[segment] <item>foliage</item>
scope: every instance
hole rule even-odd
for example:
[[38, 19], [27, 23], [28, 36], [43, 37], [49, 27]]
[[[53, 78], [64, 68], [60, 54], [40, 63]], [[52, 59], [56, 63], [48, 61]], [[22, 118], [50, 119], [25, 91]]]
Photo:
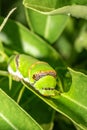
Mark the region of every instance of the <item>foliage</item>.
[[[2, 24], [6, 16], [7, 19], [6, 24], [1, 28], [0, 37], [0, 129], [12, 129], [26, 130], [30, 129], [34, 130], [59, 130], [57, 129], [64, 130], [87, 130], [87, 94], [86, 96], [87, 90], [87, 60], [86, 55], [87, 57], [87, 20], [87, 0], [80, 1], [82, 0], [69, 0], [71, 1], [66, 0], [62, 1], [56, 0], [28, 0], [20, 1], [22, 0], [17, 1], [17, 0], [13, 1], [9, 0], [8, 1], [2, 0], [4, 1], [0, 1], [1, 10], [0, 11], [0, 25]], [[13, 55], [20, 53], [29, 55], [43, 61], [47, 62], [56, 70], [57, 74], [57, 78], [56, 95], [49, 97], [45, 97], [41, 95], [33, 89], [28, 83], [12, 80], [7, 70], [9, 57]], [[14, 11], [11, 16], [8, 20], [7, 14], [12, 8], [17, 7], [15, 11]], [[24, 70], [26, 68], [26, 64], [25, 66]]]

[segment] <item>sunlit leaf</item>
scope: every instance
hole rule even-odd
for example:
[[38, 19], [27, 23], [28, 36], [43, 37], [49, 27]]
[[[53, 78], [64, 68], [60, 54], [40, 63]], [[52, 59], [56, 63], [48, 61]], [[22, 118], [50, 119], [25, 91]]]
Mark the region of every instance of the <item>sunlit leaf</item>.
[[[85, 1], [81, 2], [81, 4], [80, 4], [80, 0], [79, 2], [75, 1], [67, 2], [69, 1], [65, 2], [61, 2], [61, 5], [59, 9], [58, 3], [59, 5], [59, 1], [54, 0], [50, 1], [49, 0], [40, 2], [40, 3], [39, 5], [39, 0], [37, 1], [24, 0], [24, 2], [23, 2], [26, 7], [29, 8], [30, 8], [37, 11], [41, 12], [41, 13], [49, 15], [62, 14], [75, 17], [78, 18], [82, 18], [87, 19], [87, 5], [86, 7], [87, 2]], [[75, 3], [78, 3], [79, 5], [75, 5]]]
[[32, 30], [33, 31], [35, 32], [44, 38], [50, 43], [53, 44], [59, 37], [63, 31], [66, 26], [68, 20], [68, 16], [60, 15], [50, 16], [52, 15], [48, 16], [43, 14], [36, 11], [31, 10], [28, 8], [26, 8], [26, 15], [29, 26]]
[[39, 130], [43, 129], [33, 120], [35, 119], [33, 119], [22, 109], [9, 97], [0, 89], [0, 129], [11, 129], [9, 130], [15, 129], [13, 130], [22, 129], [26, 129], [24, 130], [30, 129], [34, 129]]
[[[20, 53], [26, 53], [40, 59], [45, 60], [48, 62], [53, 63], [55, 65], [58, 61], [59, 63], [59, 64], [63, 65], [62, 59], [61, 58], [58, 52], [45, 41], [41, 38], [30, 31], [25, 27], [21, 24], [16, 22], [12, 21], [9, 20], [6, 24], [6, 26], [5, 26], [0, 34], [0, 40], [5, 44], [7, 48], [9, 48], [8, 52], [10, 53], [11, 50], [11, 54], [15, 53], [16, 51]], [[0, 20], [0, 24], [2, 21], [2, 17]], [[54, 62], [51, 62], [51, 60], [52, 58]], [[50, 52], [50, 56], [49, 54]]]
[[72, 83], [70, 87], [70, 90], [67, 92], [59, 94], [53, 97], [46, 98], [39, 95], [27, 85], [25, 86], [29, 89], [35, 93], [40, 98], [46, 103], [52, 107], [54, 109], [59, 112], [63, 114], [76, 124], [78, 126], [83, 129], [87, 129], [87, 103], [86, 98], [87, 100], [87, 76], [80, 72], [72, 71], [74, 70], [69, 69], [70, 73], [72, 77]]

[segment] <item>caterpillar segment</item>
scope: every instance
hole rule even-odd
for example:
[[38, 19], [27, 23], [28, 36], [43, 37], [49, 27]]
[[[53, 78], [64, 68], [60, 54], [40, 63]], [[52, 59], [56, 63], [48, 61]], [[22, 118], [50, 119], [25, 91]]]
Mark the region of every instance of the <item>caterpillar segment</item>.
[[18, 80], [22, 80], [28, 83], [36, 90], [42, 95], [45, 96], [51, 96], [55, 95], [56, 79], [56, 72], [48, 63], [41, 61], [38, 60], [30, 56], [22, 54], [18, 54], [20, 55], [15, 55], [10, 58], [8, 65], [8, 71], [13, 78], [14, 76], [14, 79], [20, 81]]

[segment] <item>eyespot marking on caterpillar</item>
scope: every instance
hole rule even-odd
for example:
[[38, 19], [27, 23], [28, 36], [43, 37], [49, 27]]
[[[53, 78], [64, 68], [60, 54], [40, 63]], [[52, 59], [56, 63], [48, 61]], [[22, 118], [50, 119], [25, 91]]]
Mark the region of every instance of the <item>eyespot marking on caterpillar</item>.
[[47, 70], [49, 71], [41, 71], [33, 75], [33, 79], [37, 80], [36, 81], [40, 79], [42, 77], [48, 75], [52, 75], [50, 76], [56, 77], [56, 71], [52, 70]]

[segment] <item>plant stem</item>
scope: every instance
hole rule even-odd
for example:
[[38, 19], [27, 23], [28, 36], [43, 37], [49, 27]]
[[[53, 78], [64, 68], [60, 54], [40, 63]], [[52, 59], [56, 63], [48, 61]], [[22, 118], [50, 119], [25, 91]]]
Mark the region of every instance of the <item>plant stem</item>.
[[8, 72], [6, 71], [0, 70], [0, 75], [3, 76], [7, 76], [8, 78]]
[[7, 21], [10, 16], [14, 11], [16, 8], [13, 8], [8, 14], [0, 26], [0, 32], [1, 32]]

